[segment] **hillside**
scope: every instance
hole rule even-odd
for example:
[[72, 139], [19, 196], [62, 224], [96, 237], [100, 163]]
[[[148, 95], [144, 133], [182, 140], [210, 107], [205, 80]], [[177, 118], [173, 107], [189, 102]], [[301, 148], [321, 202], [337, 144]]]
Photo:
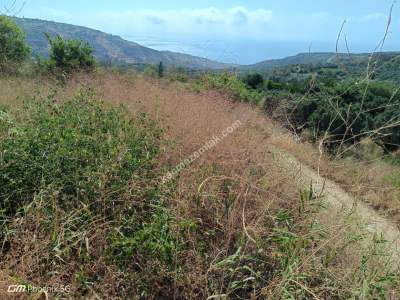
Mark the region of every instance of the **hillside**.
[[71, 38], [80, 39], [88, 42], [93, 46], [95, 55], [100, 61], [107, 62], [135, 64], [157, 64], [161, 61], [166, 65], [172, 65], [184, 67], [197, 70], [206, 69], [219, 69], [228, 67], [228, 65], [210, 60], [185, 54], [166, 51], [159, 51], [145, 47], [133, 42], [127, 41], [118, 36], [113, 35], [85, 27], [43, 20], [24, 18], [13, 18], [16, 23], [23, 28], [26, 33], [28, 43], [32, 48], [34, 53], [46, 56], [49, 50], [49, 46], [44, 33], [49, 33], [53, 35], [58, 34], [66, 38]]
[[[295, 65], [334, 65], [339, 63], [349, 65], [362, 64], [363, 66], [367, 64], [371, 54], [369, 53], [354, 54], [354, 53], [347, 54], [347, 53], [321, 52], [317, 52], [313, 53], [301, 53], [294, 56], [287, 57], [282, 59], [277, 59], [267, 60], [254, 64], [240, 67], [241, 70], [251, 70], [255, 71], [264, 72], [269, 71], [275, 68], [280, 67]], [[400, 52], [384, 52], [380, 53], [376, 53], [373, 57], [378, 57], [385, 61], [397, 56], [400, 55]]]
[[[253, 106], [232, 99], [230, 95], [203, 87], [202, 91], [194, 91], [193, 86], [167, 80], [151, 80], [138, 74], [124, 75], [106, 72], [97, 74], [78, 74], [55, 94], [48, 94], [54, 83], [21, 78], [1, 79], [0, 159], [0, 207], [8, 217], [3, 226], [0, 280], [0, 298], [8, 299], [7, 286], [22, 283], [29, 287], [56, 286], [59, 290], [48, 293], [55, 298], [82, 299], [349, 299], [382, 299], [399, 294], [398, 250], [394, 249], [398, 240], [398, 231], [390, 220], [384, 219], [365, 203], [375, 197], [381, 206], [380, 192], [389, 195], [394, 188], [380, 180], [395, 173], [398, 168], [388, 167], [377, 161], [365, 165], [353, 160], [331, 161], [311, 144], [294, 142], [291, 134]], [[159, 180], [185, 163], [170, 181]], [[399, 212], [395, 197], [390, 197], [393, 210]], [[30, 100], [32, 90], [38, 90], [38, 99]], [[40, 299], [43, 293], [33, 291], [32, 298]], [[381, 231], [392, 244], [378, 237]], [[212, 138], [215, 145], [204, 150]], [[186, 164], [196, 152], [198, 158]], [[326, 177], [342, 183], [343, 188]]]
[[[0, 299], [205, 299], [209, 300], [280, 299], [400, 299], [400, 96], [398, 84], [388, 81], [398, 77], [399, 57], [397, 53], [379, 53], [371, 59], [368, 54], [311, 53], [268, 62], [260, 72], [196, 71], [190, 61], [185, 62], [188, 68], [137, 67], [130, 64], [147, 64], [163, 55], [170, 55], [169, 65], [178, 65], [182, 54], [155, 51], [91, 29], [56, 23], [21, 19], [30, 28], [31, 44], [37, 53], [48, 54], [40, 32], [59, 33], [90, 42], [96, 48], [97, 58], [127, 65], [115, 68], [98, 65], [90, 47], [74, 40], [49, 39], [51, 55], [46, 59], [32, 59], [22, 31], [5, 17], [0, 18], [0, 98]], [[201, 71], [206, 65], [193, 64]], [[128, 42], [129, 50], [121, 50]]]

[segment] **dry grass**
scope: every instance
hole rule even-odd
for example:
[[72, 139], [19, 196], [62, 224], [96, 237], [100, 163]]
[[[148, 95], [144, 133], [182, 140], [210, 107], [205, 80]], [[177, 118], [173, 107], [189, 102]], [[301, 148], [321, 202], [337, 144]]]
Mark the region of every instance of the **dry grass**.
[[[148, 110], [152, 111], [153, 115], [169, 126], [174, 141], [181, 142], [184, 148], [181, 159], [195, 150], [213, 135], [220, 132], [236, 120], [240, 120], [248, 128], [254, 128], [251, 134], [244, 134], [242, 144], [246, 150], [260, 148], [265, 150], [265, 144], [276, 145], [294, 155], [319, 172], [323, 176], [334, 180], [358, 199], [367, 203], [384, 215], [389, 217], [398, 222], [400, 221], [400, 188], [393, 184], [390, 179], [400, 172], [400, 168], [385, 162], [382, 158], [377, 157], [372, 160], [359, 160], [352, 158], [331, 160], [328, 154], [307, 142], [297, 143], [290, 133], [280, 128], [279, 124], [270, 120], [261, 112], [247, 104], [237, 102], [233, 103], [229, 97], [214, 91], [207, 91], [196, 93], [189, 92], [187, 88], [179, 83], [153, 82], [139, 78], [132, 82], [126, 82], [126, 78], [118, 78], [112, 77], [98, 78], [100, 82], [92, 83], [96, 86], [101, 86], [100, 90], [105, 99], [109, 99], [114, 104], [123, 104], [134, 110], [144, 107]], [[252, 153], [251, 157], [256, 161], [260, 159]], [[248, 144], [251, 138], [253, 145]], [[214, 152], [220, 155], [220, 150]]]
[[[169, 285], [153, 287], [162, 290], [165, 298], [186, 299], [220, 299], [246, 297], [265, 299], [283, 299], [291, 296], [300, 299], [339, 299], [354, 294], [366, 299], [369, 295], [363, 293], [366, 284], [376, 285], [378, 280], [386, 279], [386, 266], [372, 248], [366, 249], [358, 243], [363, 231], [344, 216], [331, 214], [316, 208], [322, 200], [303, 192], [307, 203], [302, 207], [298, 184], [276, 164], [268, 145], [278, 145], [312, 166], [320, 169], [321, 174], [334, 178], [345, 185], [349, 191], [364, 195], [380, 192], [387, 184], [382, 178], [393, 170], [389, 168], [383, 172], [380, 166], [331, 162], [323, 154], [320, 160], [318, 151], [311, 145], [294, 143], [290, 135], [251, 105], [231, 101], [230, 97], [214, 91], [191, 92], [186, 86], [166, 81], [154, 81], [140, 77], [105, 73], [93, 76], [77, 75], [57, 96], [61, 99], [73, 94], [82, 87], [95, 89], [96, 93], [110, 105], [125, 105], [133, 114], [145, 110], [165, 128], [165, 141], [159, 165], [172, 168], [200, 148], [208, 140], [239, 120], [242, 125], [213, 149], [205, 153], [191, 165], [183, 170], [177, 180], [174, 195], [168, 199], [168, 205], [178, 220], [192, 220], [196, 226], [196, 231], [187, 230], [183, 233], [186, 247], [182, 257], [177, 258], [182, 267]], [[45, 270], [40, 270], [41, 260], [46, 259], [46, 236], [31, 237], [35, 221], [26, 219], [21, 221], [20, 228], [27, 233], [17, 234], [12, 248], [13, 256], [1, 265], [7, 272], [17, 274], [21, 278], [30, 278], [34, 284], [43, 284], [44, 277], [49, 285], [56, 282], [71, 282], [79, 266], [73, 263], [51, 276], [43, 276]], [[108, 265], [100, 258], [86, 265], [88, 272], [101, 274], [102, 281], [95, 284], [88, 295], [95, 299], [95, 294], [107, 297], [121, 297], [117, 289], [123, 279], [113, 265]], [[0, 103], [12, 104], [9, 99], [14, 98], [17, 90], [23, 96], [41, 86], [29, 81], [14, 82], [2, 81], [0, 85], [8, 91], [1, 96]], [[246, 267], [260, 273], [256, 281], [238, 295], [234, 284], [246, 284], [246, 278], [256, 275], [243, 271]], [[100, 250], [106, 230], [97, 227], [94, 234]], [[381, 200], [394, 210], [396, 200], [390, 192]], [[287, 232], [289, 241], [294, 237], [294, 244], [286, 247], [282, 239]], [[359, 177], [345, 175], [350, 170], [360, 173]], [[291, 215], [287, 221], [282, 216], [287, 213]], [[274, 272], [280, 266], [283, 272]], [[393, 285], [388, 291], [395, 293]], [[76, 288], [74, 295], [80, 295]]]
[[[265, 208], [265, 198], [280, 205], [286, 201], [296, 204], [298, 196], [295, 185], [288, 185], [290, 179], [276, 167], [266, 145], [277, 145], [288, 151], [319, 171], [321, 175], [334, 179], [359, 199], [363, 200], [397, 220], [399, 216], [399, 190], [388, 183], [385, 178], [397, 169], [380, 161], [362, 163], [350, 160], [332, 161], [323, 152], [322, 157], [315, 146], [305, 143], [299, 144], [294, 141], [291, 135], [250, 105], [231, 101], [228, 96], [214, 91], [205, 91], [198, 93], [193, 93], [179, 83], [153, 82], [139, 78], [129, 83], [126, 88], [117, 88], [118, 85], [127, 83], [119, 78], [102, 78], [100, 83], [93, 84], [102, 87], [101, 92], [105, 99], [112, 99], [112, 103], [118, 104], [123, 103], [133, 110], [143, 106], [168, 126], [170, 138], [177, 142], [179, 151], [167, 152], [169, 162], [174, 165], [200, 147], [205, 141], [231, 124], [236, 120], [240, 120], [244, 126], [211, 152], [206, 153], [192, 169], [184, 170], [180, 187], [198, 187], [197, 173], [192, 170], [211, 162], [224, 170], [224, 174], [239, 178], [263, 191], [268, 190], [273, 192], [262, 196], [260, 202], [253, 208], [263, 212]], [[258, 220], [253, 216], [248, 216], [247, 220]], [[183, 194], [192, 193], [196, 191], [183, 191]], [[258, 199], [250, 193], [250, 199]], [[250, 175], [254, 173], [259, 174], [259, 177]]]

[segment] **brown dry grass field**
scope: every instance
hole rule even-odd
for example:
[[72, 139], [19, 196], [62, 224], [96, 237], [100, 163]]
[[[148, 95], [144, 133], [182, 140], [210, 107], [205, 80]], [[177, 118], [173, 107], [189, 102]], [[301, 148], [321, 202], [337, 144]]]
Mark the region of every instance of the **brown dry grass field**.
[[[386, 252], [384, 243], [379, 242], [379, 237], [368, 234], [364, 224], [345, 213], [325, 208], [323, 195], [315, 195], [297, 182], [294, 177], [279, 165], [272, 149], [277, 147], [292, 155], [319, 174], [334, 181], [358, 201], [363, 202], [395, 224], [400, 225], [400, 192], [389, 179], [400, 174], [400, 169], [379, 160], [364, 162], [353, 160], [330, 160], [327, 154], [320, 153], [317, 146], [307, 143], [296, 143], [290, 134], [259, 109], [248, 104], [233, 101], [229, 95], [210, 90], [192, 91], [190, 84], [145, 78], [140, 75], [123, 75], [114, 73], [100, 72], [94, 75], [77, 75], [62, 88], [58, 88], [50, 80], [39, 84], [33, 79], [0, 79], [0, 103], [12, 110], [17, 109], [23, 100], [35, 94], [47, 94], [54, 88], [58, 89], [56, 97], [60, 102], [76, 94], [81, 89], [92, 88], [98, 98], [111, 106], [123, 105], [133, 116], [146, 111], [164, 130], [158, 167], [172, 169], [201, 147], [209, 140], [239, 120], [241, 125], [214, 147], [204, 153], [189, 166], [183, 169], [177, 178], [175, 190], [166, 202], [177, 220], [190, 220], [196, 224], [196, 231], [182, 233], [185, 237], [185, 249], [176, 260], [181, 266], [180, 272], [161, 269], [155, 274], [140, 273], [153, 287], [147, 298], [159, 299], [377, 299], [382, 296], [392, 300], [400, 297], [397, 254]], [[85, 262], [66, 261], [58, 265], [51, 263], [48, 252], [49, 236], [39, 234], [39, 219], [29, 216], [14, 221], [16, 232], [12, 234], [10, 250], [1, 257], [1, 269], [0, 286], [1, 290], [17, 278], [35, 285], [48, 285], [67, 282], [72, 285], [72, 292], [65, 297], [97, 299], [121, 299], [135, 295], [137, 279], [132, 279], [131, 287], [116, 266], [107, 264], [101, 253], [106, 244], [107, 224], [99, 222], [90, 234], [88, 242], [93, 250], [93, 259]], [[82, 268], [90, 278], [97, 274], [99, 278], [83, 293], [78, 284], [76, 274]], [[281, 221], [285, 212], [292, 212], [292, 223]], [[284, 240], [296, 235], [296, 242], [285, 248]], [[279, 273], [271, 271], [283, 261], [288, 262]], [[46, 295], [27, 295], [39, 300]], [[10, 294], [0, 292], [0, 297], [10, 297]], [[266, 241], [275, 241], [272, 247]], [[247, 285], [240, 290], [237, 285]], [[323, 206], [317, 210], [313, 205]], [[129, 287], [122, 291], [121, 286]]]
[[[245, 132], [241, 135], [242, 141], [235, 141], [236, 145], [224, 144], [231, 151], [236, 150], [237, 145], [243, 145], [240, 153], [236, 152], [231, 157], [242, 157], [246, 151], [257, 151], [247, 154], [253, 159], [258, 160], [268, 145], [274, 145], [297, 157], [303, 162], [318, 171], [320, 175], [334, 180], [358, 199], [365, 202], [385, 216], [392, 218], [396, 223], [400, 225], [400, 190], [390, 182], [390, 178], [399, 176], [400, 169], [376, 158], [369, 161], [359, 161], [350, 159], [336, 160], [330, 160], [326, 153], [320, 153], [319, 148], [306, 142], [296, 143], [292, 135], [266, 116], [262, 111], [245, 103], [235, 102], [229, 96], [213, 91], [205, 91], [198, 93], [194, 93], [188, 88], [179, 83], [159, 82], [139, 78], [133, 81], [133, 87], [129, 80], [112, 77], [97, 78], [98, 82], [85, 82], [78, 78], [76, 83], [98, 88], [99, 93], [105, 100], [117, 105], [123, 104], [132, 110], [144, 108], [149, 111], [164, 124], [171, 130], [171, 139], [175, 141], [181, 141], [182, 152], [180, 159], [194, 151], [208, 139], [238, 120], [245, 124]], [[216, 157], [210, 157], [210, 161], [215, 161]], [[217, 148], [216, 154], [221, 155]]]

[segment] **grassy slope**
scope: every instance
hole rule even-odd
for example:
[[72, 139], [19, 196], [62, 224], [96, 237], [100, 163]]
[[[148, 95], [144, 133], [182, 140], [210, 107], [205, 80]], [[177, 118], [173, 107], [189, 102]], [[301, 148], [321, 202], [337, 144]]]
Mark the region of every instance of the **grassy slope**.
[[[43, 219], [33, 218], [40, 210], [32, 211], [9, 227], [17, 230], [10, 237], [10, 249], [3, 258], [2, 269], [15, 278], [34, 284], [69, 282], [73, 287], [73, 295], [91, 295], [95, 293], [104, 297], [125, 297], [143, 291], [147, 297], [156, 297], [162, 293], [165, 298], [191, 298], [202, 299], [224, 293], [231, 298], [248, 298], [252, 295], [259, 298], [338, 299], [353, 297], [364, 298], [380, 297], [387, 292], [396, 293], [397, 273], [391, 273], [376, 251], [381, 245], [376, 241], [365, 248], [361, 229], [340, 214], [331, 214], [318, 207], [322, 200], [309, 191], [300, 192], [296, 182], [280, 168], [266, 145], [273, 144], [281, 146], [306, 161], [317, 163], [311, 145], [295, 144], [285, 132], [255, 109], [243, 103], [233, 103], [228, 96], [212, 91], [190, 92], [190, 86], [109, 74], [88, 77], [84, 76], [72, 81], [55, 96], [60, 100], [72, 97], [82, 86], [94, 88], [98, 96], [113, 106], [124, 104], [133, 117], [144, 110], [165, 129], [157, 168], [170, 169], [202, 146], [205, 142], [238, 120], [243, 124], [213, 149], [205, 153], [189, 167], [185, 169], [165, 194], [165, 203], [174, 220], [176, 235], [183, 243], [175, 254], [171, 268], [161, 259], [144, 257], [138, 252], [131, 258], [125, 250], [136, 249], [130, 240], [124, 240], [117, 234], [113, 240], [115, 261], [108, 262], [102, 250], [107, 249], [102, 238], [114, 232], [113, 226], [96, 218], [97, 225], [88, 237], [91, 253], [88, 257], [75, 250], [86, 248], [85, 243], [81, 246], [66, 244], [72, 252], [64, 258], [66, 262], [51, 258], [44, 262], [38, 256], [55, 254], [47, 235], [38, 235], [38, 241], [27, 238], [41, 229]], [[13, 105], [16, 94], [27, 95], [32, 88], [49, 89], [30, 81], [2, 80], [1, 85], [7, 92], [0, 96], [0, 102]], [[322, 156], [318, 167], [345, 182], [347, 176], [343, 175]], [[360, 166], [349, 164], [346, 168], [364, 172], [374, 168], [370, 165]], [[154, 221], [156, 232], [160, 232], [159, 227], [170, 217], [156, 214], [164, 221]], [[56, 273], [41, 272], [34, 268], [39, 262]], [[135, 284], [138, 275], [143, 286]], [[123, 199], [128, 202], [132, 201], [131, 196]], [[71, 264], [76, 259], [80, 264]], [[385, 174], [391, 174], [392, 170], [387, 170]]]

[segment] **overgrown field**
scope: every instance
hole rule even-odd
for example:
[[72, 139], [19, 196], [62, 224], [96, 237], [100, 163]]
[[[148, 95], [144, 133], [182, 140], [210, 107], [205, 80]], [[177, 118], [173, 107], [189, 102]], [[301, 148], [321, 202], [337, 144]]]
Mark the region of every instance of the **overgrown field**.
[[[149, 299], [383, 299], [400, 295], [399, 271], [381, 236], [372, 237], [351, 216], [330, 214], [325, 205], [323, 196], [315, 193], [312, 187], [302, 189], [278, 167], [265, 145], [279, 138], [283, 144], [282, 130], [259, 114], [254, 108], [231, 101], [230, 97], [207, 89], [195, 92], [192, 85], [143, 78], [139, 75], [117, 75], [108, 72], [79, 76], [62, 86], [46, 80], [38, 83], [28, 79], [17, 78], [1, 79], [0, 86], [6, 93], [0, 96], [0, 135], [1, 283], [1, 297], [11, 297], [5, 292], [11, 283], [37, 287], [68, 286], [68, 290], [48, 294], [48, 298]], [[205, 143], [237, 120], [244, 124], [217, 146], [203, 155], [169, 182], [161, 182], [164, 175]], [[41, 292], [15, 295], [22, 297], [46, 297]], [[35, 98], [27, 90], [37, 90]]]

